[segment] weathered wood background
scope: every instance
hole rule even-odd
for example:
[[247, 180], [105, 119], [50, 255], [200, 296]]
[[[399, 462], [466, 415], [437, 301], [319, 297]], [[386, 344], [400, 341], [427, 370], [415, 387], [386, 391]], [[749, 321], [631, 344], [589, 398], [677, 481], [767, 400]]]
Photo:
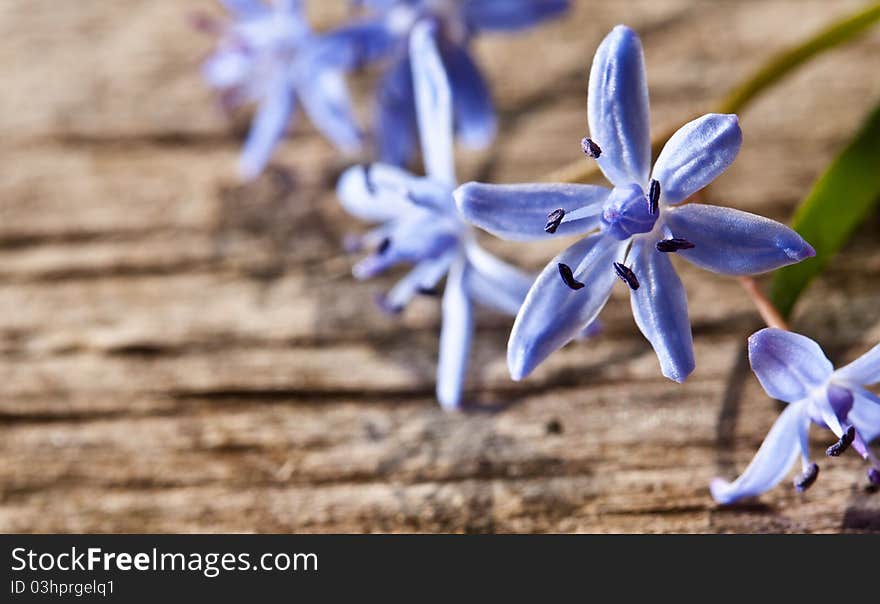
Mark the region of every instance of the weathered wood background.
[[[190, 29], [185, 17], [198, 8], [219, 12], [213, 3], [170, 0], [3, 0], [0, 9], [0, 531], [698, 531], [880, 531], [880, 496], [865, 489], [864, 466], [854, 454], [823, 462], [824, 433], [814, 442], [823, 472], [814, 488], [801, 497], [785, 485], [749, 504], [719, 509], [707, 494], [713, 475], [734, 476], [750, 459], [778, 412], [742, 361], [745, 339], [757, 325], [754, 311], [734, 281], [682, 266], [695, 332], [698, 369], [684, 387], [662, 379], [653, 353], [634, 325], [625, 292], [619, 289], [605, 313], [606, 335], [557, 353], [525, 383], [510, 383], [503, 360], [510, 320], [481, 314], [468, 394], [474, 408], [464, 414], [443, 414], [432, 397], [438, 325], [436, 300], [419, 299], [399, 321], [384, 317], [370, 302], [394, 277], [357, 284], [339, 244], [344, 234], [361, 228], [335, 205], [331, 187], [343, 161], [305, 124], [284, 144], [273, 169], [252, 186], [238, 187], [231, 177], [245, 119], [230, 124], [200, 81], [197, 67], [212, 41]], [[484, 38], [477, 47], [500, 104], [502, 132], [493, 153], [462, 155], [461, 177], [526, 182], [577, 158], [585, 124], [585, 87], [591, 54], [610, 27], [622, 21], [640, 30], [646, 48], [655, 129], [670, 127], [708, 106], [764, 58], [861, 4], [846, 0], [695, 1], [675, 0], [580, 1], [570, 18], [521, 36]], [[783, 220], [880, 95], [880, 32], [815, 61], [744, 113], [745, 149], [712, 192], [712, 200]], [[794, 327], [821, 340], [836, 361], [850, 360], [880, 339], [880, 222], [875, 217], [802, 303]], [[489, 245], [509, 258], [537, 270], [561, 245]], [[339, 12], [343, 0], [324, 5]]]

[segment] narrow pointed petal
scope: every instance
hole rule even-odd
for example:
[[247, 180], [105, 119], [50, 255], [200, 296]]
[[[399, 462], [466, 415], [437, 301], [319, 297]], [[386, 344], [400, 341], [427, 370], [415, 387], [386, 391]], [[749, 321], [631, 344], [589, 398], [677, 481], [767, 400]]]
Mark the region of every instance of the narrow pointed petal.
[[596, 161], [607, 178], [617, 187], [634, 183], [647, 187], [650, 164], [650, 133], [648, 92], [642, 46], [638, 35], [627, 27], [620, 25], [612, 30], [600, 45], [595, 55], [590, 74], [588, 94], [588, 120], [591, 139], [601, 147], [603, 153]]
[[[609, 189], [593, 185], [552, 184], [492, 185], [472, 182], [459, 187], [454, 194], [457, 207], [465, 220], [503, 239], [528, 241], [567, 235], [586, 233], [599, 227], [601, 217], [602, 205], [609, 195]], [[586, 212], [586, 216], [572, 220], [563, 219], [554, 233], [545, 232], [549, 213], [561, 208], [567, 215], [577, 210], [594, 208], [595, 212]]]
[[746, 470], [732, 483], [719, 478], [713, 480], [710, 487], [713, 498], [720, 504], [729, 504], [743, 498], [757, 496], [776, 486], [788, 473], [795, 462], [801, 449], [800, 441], [804, 438], [809, 426], [809, 419], [805, 413], [803, 402], [785, 408], [770, 430], [760, 448]]
[[452, 93], [455, 134], [461, 143], [473, 149], [482, 149], [487, 147], [495, 137], [497, 126], [497, 121], [491, 96], [485, 80], [465, 47], [451, 45], [443, 50], [443, 60], [447, 70]]
[[326, 66], [347, 71], [355, 70], [384, 58], [394, 50], [395, 38], [382, 20], [372, 20], [345, 26], [316, 37], [312, 50], [313, 60], [319, 61]]
[[825, 383], [833, 373], [833, 366], [817, 343], [805, 336], [774, 328], [765, 328], [752, 335], [748, 341], [750, 364], [760, 383], [769, 396], [782, 401], [792, 403], [809, 397], [811, 391]]
[[385, 162], [396, 165], [405, 165], [414, 154], [417, 147], [417, 124], [414, 98], [413, 98], [411, 69], [409, 60], [404, 58], [391, 67], [381, 79], [377, 91], [377, 114], [374, 134], [378, 147], [379, 157]]
[[459, 241], [458, 226], [452, 221], [427, 212], [420, 212], [408, 216], [397, 223], [390, 234], [386, 246], [357, 263], [353, 269], [354, 276], [359, 279], [370, 278], [399, 263], [418, 263], [425, 260], [438, 257], [455, 248]]
[[[547, 357], [573, 339], [579, 336], [588, 325], [593, 322], [607, 301], [616, 280], [612, 265], [623, 249], [621, 242], [597, 234], [577, 242], [551, 261], [545, 268], [532, 286], [515, 321], [508, 345], [508, 366], [513, 380], [520, 380], [527, 376]], [[582, 266], [576, 277], [586, 285], [582, 289], [572, 290], [560, 277], [558, 266], [561, 262], [569, 266]]]
[[437, 397], [443, 409], [455, 409], [460, 406], [463, 387], [466, 378], [468, 361], [474, 327], [472, 305], [468, 297], [466, 287], [466, 264], [463, 257], [451, 267], [445, 288], [442, 309], [442, 320], [436, 390]]
[[343, 207], [354, 216], [368, 222], [383, 222], [396, 219], [409, 210], [405, 195], [408, 182], [412, 177], [403, 170], [387, 164], [375, 164], [368, 166], [354, 166], [343, 172], [337, 184], [337, 195]]
[[859, 435], [864, 443], [869, 443], [877, 438], [880, 434], [880, 398], [874, 393], [864, 389], [853, 390], [854, 398], [853, 406], [848, 415], [848, 419], [855, 427]]
[[630, 291], [633, 314], [637, 324], [656, 352], [664, 376], [679, 383], [683, 382], [695, 368], [691, 327], [689, 321], [686, 294], [684, 288], [667, 254], [655, 251], [653, 240], [647, 239], [637, 244], [641, 249], [633, 249], [633, 268], [640, 284], [639, 288]]
[[265, 167], [275, 147], [284, 134], [294, 108], [293, 94], [285, 78], [280, 78], [275, 79], [268, 93], [259, 106], [246, 140], [239, 163], [239, 173], [243, 179], [250, 180], [257, 176]]
[[403, 309], [415, 295], [421, 291], [434, 288], [447, 272], [456, 255], [456, 250], [451, 251], [441, 255], [437, 258], [427, 259], [419, 263], [391, 289], [385, 297], [385, 301], [388, 307], [397, 310]]
[[419, 136], [427, 175], [433, 179], [454, 187], [456, 182], [453, 156], [453, 132], [452, 101], [448, 79], [436, 45], [434, 26], [429, 22], [423, 21], [414, 26], [410, 39], [410, 48], [417, 118], [419, 126]]
[[652, 177], [661, 184], [661, 203], [678, 204], [710, 183], [729, 167], [738, 154], [742, 141], [742, 135], [737, 116], [730, 114], [708, 114], [686, 124], [675, 133], [665, 145], [655, 164]]
[[568, 10], [571, 4], [570, 0], [472, 0], [464, 3], [462, 8], [466, 22], [476, 29], [495, 31], [510, 31], [530, 27], [544, 20], [558, 16]]
[[705, 269], [728, 275], [748, 275], [759, 274], [802, 261], [815, 255], [814, 249], [796, 232], [783, 224], [754, 214], [723, 207], [691, 203], [663, 211], [664, 219], [673, 236], [688, 241], [694, 247], [675, 252], [685, 259]]
[[837, 370], [834, 376], [838, 379], [853, 385], [861, 386], [866, 385], [872, 385], [880, 382], [880, 343], [866, 353], [847, 365]]
[[324, 69], [306, 70], [304, 79], [297, 88], [300, 100], [308, 116], [317, 129], [332, 142], [342, 152], [352, 154], [360, 150], [363, 137], [357, 124], [347, 86], [341, 72]]
[[518, 313], [526, 296], [534, 281], [534, 276], [530, 276], [475, 245], [471, 245], [468, 249], [467, 255], [472, 268], [467, 273], [467, 282], [468, 290], [475, 301], [483, 305], [513, 316]]

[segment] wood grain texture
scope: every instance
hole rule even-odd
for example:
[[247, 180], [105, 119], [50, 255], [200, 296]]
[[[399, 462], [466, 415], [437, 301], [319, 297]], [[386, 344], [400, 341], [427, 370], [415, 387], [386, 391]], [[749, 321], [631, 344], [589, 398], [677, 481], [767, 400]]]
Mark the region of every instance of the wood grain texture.
[[[694, 323], [698, 369], [684, 387], [662, 379], [654, 355], [633, 324], [625, 292], [617, 290], [603, 316], [607, 330], [598, 340], [565, 347], [523, 383], [510, 383], [503, 360], [510, 319], [481, 313], [465, 413], [445, 414], [432, 399], [438, 327], [437, 300], [419, 298], [400, 319], [387, 319], [369, 303], [394, 277], [356, 283], [339, 242], [346, 233], [363, 229], [335, 205], [331, 186], [345, 163], [303, 122], [284, 143], [271, 169], [253, 185], [238, 186], [231, 176], [246, 116], [227, 121], [199, 80], [197, 68], [211, 41], [189, 30], [185, 19], [193, 9], [217, 10], [211, 2], [6, 0], [0, 8], [0, 354], [0, 531], [280, 531], [387, 531], [792, 532], [880, 531], [880, 496], [865, 490], [864, 467], [854, 454], [823, 462], [820, 480], [805, 496], [783, 486], [750, 503], [721, 509], [708, 497], [708, 480], [743, 470], [778, 412], [749, 372], [742, 350], [758, 319], [735, 282], [681, 265]], [[517, 37], [491, 36], [476, 46], [495, 89], [503, 129], [492, 152], [461, 155], [460, 176], [506, 182], [533, 180], [575, 158], [585, 127], [585, 89], [590, 56], [609, 27], [623, 21], [641, 31], [646, 50], [655, 129], [665, 129], [705, 109], [766, 57], [861, 3], [854, 0], [632, 0], [609, 2], [576, 0], [572, 17]], [[875, 33], [823, 57], [781, 84], [741, 116], [746, 140], [739, 160], [712, 190], [712, 201], [784, 219], [880, 95], [880, 34]], [[849, 361], [880, 339], [880, 222], [874, 217], [802, 303], [794, 327], [822, 341], [834, 361]], [[519, 245], [487, 241], [488, 247], [528, 268], [539, 269], [563, 244]], [[817, 456], [828, 443], [817, 433]]]

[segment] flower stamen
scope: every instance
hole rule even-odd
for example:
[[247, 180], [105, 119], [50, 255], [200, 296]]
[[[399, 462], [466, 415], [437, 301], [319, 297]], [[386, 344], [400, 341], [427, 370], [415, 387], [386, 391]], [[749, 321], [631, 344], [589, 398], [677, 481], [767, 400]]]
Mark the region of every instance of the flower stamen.
[[381, 255], [385, 254], [391, 246], [391, 239], [388, 237], [384, 237], [377, 247], [377, 254]]
[[815, 463], [811, 463], [809, 467], [798, 477], [794, 480], [793, 484], [797, 492], [801, 493], [807, 490], [817, 479], [819, 471], [819, 466]]
[[855, 439], [855, 428], [851, 425], [844, 434], [840, 438], [837, 443], [830, 446], [826, 449], [826, 455], [834, 457], [839, 456], [849, 448]]
[[563, 263], [558, 263], [558, 269], [561, 277], [565, 284], [571, 289], [576, 291], [583, 288], [585, 285], [574, 278], [572, 270], [569, 266]]
[[870, 467], [867, 472], [867, 476], [870, 483], [875, 486], [880, 486], [880, 469], [874, 467]]
[[648, 200], [649, 210], [652, 215], [656, 215], [659, 210], [659, 200], [661, 192], [660, 182], [652, 178], [650, 182], [649, 190], [647, 198]]
[[582, 139], [581, 144], [583, 152], [589, 157], [593, 159], [598, 159], [602, 152], [601, 148], [591, 139], [586, 137]]
[[615, 271], [618, 277], [623, 281], [634, 291], [639, 289], [640, 284], [636, 275], [630, 268], [619, 262], [614, 262], [613, 265]]
[[689, 249], [693, 249], [696, 245], [685, 239], [679, 238], [671, 238], [656, 242], [656, 246], [657, 251], [667, 253], [673, 253], [682, 250]]
[[561, 208], [555, 210], [548, 214], [548, 220], [544, 228], [545, 232], [552, 234], [556, 232], [560, 225], [565, 215], [565, 210]]

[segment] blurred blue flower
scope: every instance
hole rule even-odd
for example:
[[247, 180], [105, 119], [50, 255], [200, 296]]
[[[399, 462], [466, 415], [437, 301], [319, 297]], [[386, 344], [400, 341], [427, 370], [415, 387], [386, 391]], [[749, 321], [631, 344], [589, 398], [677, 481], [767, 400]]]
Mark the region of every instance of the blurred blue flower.
[[221, 90], [224, 106], [231, 107], [252, 102], [258, 105], [239, 163], [240, 175], [247, 180], [261, 172], [288, 126], [297, 104], [301, 104], [317, 128], [344, 152], [353, 152], [361, 147], [361, 136], [354, 119], [342, 71], [334, 68], [328, 57], [318, 53], [318, 37], [312, 33], [303, 16], [300, 1], [293, 0], [221, 0], [232, 17], [228, 22], [201, 21], [204, 28], [219, 36], [218, 48], [203, 64], [203, 76], [210, 85]]
[[739, 499], [758, 495], [777, 485], [791, 469], [800, 454], [802, 461], [802, 472], [793, 483], [798, 492], [807, 489], [818, 476], [818, 465], [811, 460], [808, 445], [809, 423], [831, 430], [839, 440], [825, 451], [828, 456], [838, 456], [851, 446], [873, 465], [868, 469], [868, 478], [874, 485], [880, 485], [880, 461], [868, 447], [868, 443], [880, 434], [880, 398], [865, 387], [880, 382], [880, 344], [858, 359], [836, 371], [817, 343], [805, 336], [770, 327], [756, 333], [749, 340], [749, 355], [752, 368], [768, 395], [788, 404], [774, 424], [754, 458], [741, 476], [731, 483], [717, 477], [710, 483], [713, 499], [723, 504], [731, 503]]
[[744, 275], [765, 272], [815, 255], [813, 249], [796, 233], [782, 224], [748, 213], [720, 207], [681, 202], [710, 183], [734, 161], [742, 142], [737, 116], [709, 114], [686, 124], [671, 137], [651, 170], [648, 93], [641, 42], [633, 30], [619, 25], [607, 36], [598, 49], [591, 70], [588, 94], [588, 119], [591, 137], [582, 141], [583, 152], [595, 159], [613, 187], [567, 184], [534, 184], [499, 186], [469, 183], [454, 192], [458, 206], [466, 220], [500, 237], [519, 241], [571, 234], [591, 234], [565, 250], [546, 267], [532, 287], [515, 321], [508, 346], [508, 364], [513, 379], [522, 379], [553, 352], [567, 343], [595, 318], [606, 303], [617, 277], [629, 285], [635, 321], [658, 355], [663, 376], [682, 383], [695, 367], [685, 291], [668, 256], [674, 252], [698, 266], [723, 274]]
[[433, 36], [433, 23], [423, 22], [414, 26], [411, 38], [411, 51], [418, 121], [427, 177], [419, 177], [387, 164], [352, 167], [341, 176], [337, 189], [340, 200], [348, 212], [364, 220], [382, 224], [355, 242], [358, 247], [370, 248], [374, 251], [355, 266], [353, 272], [360, 279], [369, 278], [398, 263], [409, 263], [415, 266], [383, 298], [383, 307], [397, 313], [418, 293], [431, 293], [446, 275], [442, 306], [442, 323], [436, 393], [443, 408], [457, 408], [460, 404], [473, 330], [473, 306], [475, 302], [514, 316], [531, 284], [531, 278], [476, 246], [473, 230], [461, 221], [457, 214], [452, 195], [456, 182], [453, 154], [452, 103], [448, 81]]
[[348, 70], [378, 60], [384, 60], [386, 68], [378, 86], [375, 131], [379, 155], [387, 163], [403, 165], [413, 156], [418, 144], [413, 86], [407, 40], [412, 27], [418, 22], [428, 21], [433, 24], [440, 55], [450, 82], [454, 109], [454, 130], [460, 141], [468, 147], [483, 148], [495, 137], [496, 121], [489, 89], [469, 51], [470, 40], [481, 31], [509, 31], [527, 28], [543, 20], [560, 15], [569, 8], [570, 0], [360, 0], [352, 3], [366, 9], [367, 15], [364, 20], [330, 33], [323, 42], [337, 58], [346, 57], [341, 66]]

